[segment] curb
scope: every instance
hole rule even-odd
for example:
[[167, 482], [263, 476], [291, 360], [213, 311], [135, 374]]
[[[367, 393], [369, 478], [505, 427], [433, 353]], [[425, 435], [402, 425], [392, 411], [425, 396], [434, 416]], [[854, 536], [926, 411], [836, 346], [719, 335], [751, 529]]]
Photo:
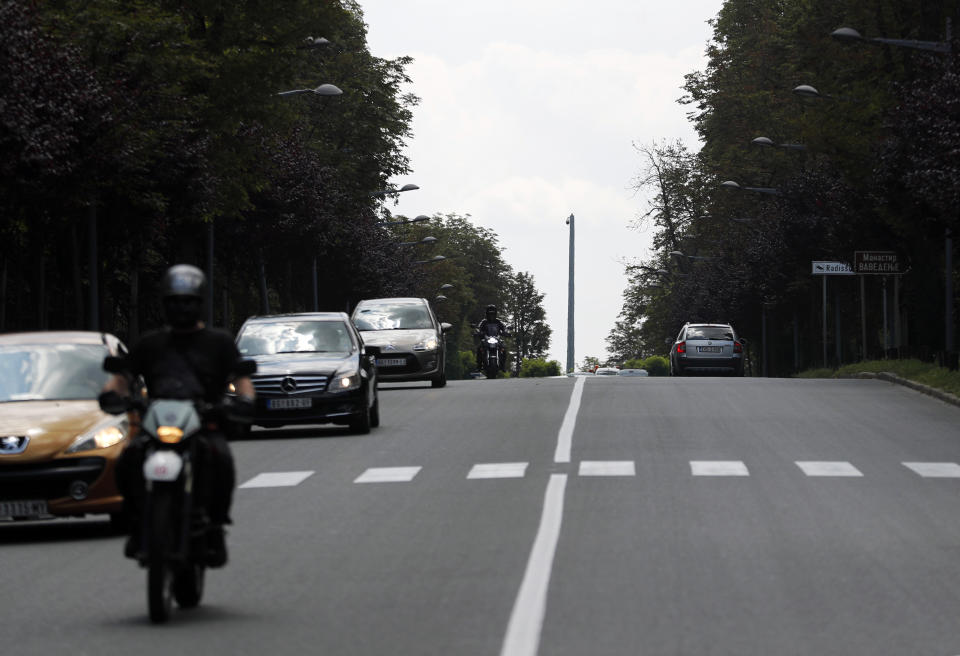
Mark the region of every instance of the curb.
[[950, 404], [960, 407], [960, 397], [948, 392], [931, 387], [896, 375], [890, 372], [859, 372], [861, 373], [848, 376], [844, 376], [845, 378], [866, 379], [876, 379], [905, 386], [914, 390], [933, 397]]

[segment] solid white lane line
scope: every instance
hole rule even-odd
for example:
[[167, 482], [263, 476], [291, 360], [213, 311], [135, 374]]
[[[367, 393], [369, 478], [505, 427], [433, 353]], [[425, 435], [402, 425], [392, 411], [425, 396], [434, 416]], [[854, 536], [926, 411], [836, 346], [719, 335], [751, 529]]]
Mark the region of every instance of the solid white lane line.
[[547, 595], [553, 562], [562, 522], [565, 489], [567, 480], [567, 474], [552, 474], [546, 490], [543, 510], [538, 531], [528, 561], [526, 569], [511, 615], [502, 647], [500, 656], [536, 656], [538, 649], [543, 621], [545, 615]]
[[960, 467], [957, 463], [949, 462], [938, 463], [934, 462], [903, 462], [902, 464], [923, 477], [930, 478], [960, 478]]
[[849, 462], [839, 461], [797, 461], [796, 464], [807, 476], [816, 477], [861, 477], [864, 475], [860, 471]]
[[743, 461], [690, 461], [691, 470], [692, 476], [749, 476], [749, 470]]
[[524, 477], [528, 464], [527, 462], [518, 462], [514, 463], [500, 463], [478, 464], [474, 465], [466, 477], [469, 479], [491, 479], [514, 478], [520, 478]]
[[407, 482], [412, 481], [422, 468], [418, 466], [413, 467], [399, 467], [369, 468], [354, 481], [354, 483], [373, 483], [396, 482]]
[[314, 471], [295, 471], [293, 472], [283, 472], [261, 473], [239, 486], [241, 489], [252, 488], [277, 487], [284, 487], [295, 486], [302, 482], [307, 478], [314, 474]]
[[558, 436], [558, 440], [554, 459], [556, 463], [569, 463], [571, 455], [572, 438], [581, 401], [586, 377], [577, 377], [567, 410], [564, 417]]
[[634, 461], [581, 461], [579, 469], [579, 476], [635, 476], [635, 465]]

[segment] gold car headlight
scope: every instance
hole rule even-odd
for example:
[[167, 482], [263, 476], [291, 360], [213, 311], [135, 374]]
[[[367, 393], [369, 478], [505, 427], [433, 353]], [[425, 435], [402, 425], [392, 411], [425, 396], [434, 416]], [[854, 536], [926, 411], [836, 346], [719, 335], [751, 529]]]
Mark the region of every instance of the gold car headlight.
[[126, 438], [129, 430], [129, 423], [125, 416], [113, 419], [105, 425], [101, 424], [89, 431], [77, 437], [66, 452], [73, 453], [108, 448], [121, 442]]

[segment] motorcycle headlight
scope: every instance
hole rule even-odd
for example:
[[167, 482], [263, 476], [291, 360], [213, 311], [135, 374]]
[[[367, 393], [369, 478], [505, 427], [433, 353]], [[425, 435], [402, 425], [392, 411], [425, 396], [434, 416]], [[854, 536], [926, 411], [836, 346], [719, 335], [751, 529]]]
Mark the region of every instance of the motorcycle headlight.
[[414, 351], [432, 351], [437, 349], [438, 344], [438, 340], [434, 337], [430, 337], [421, 341], [414, 346]]
[[359, 371], [354, 370], [346, 372], [338, 372], [331, 381], [328, 387], [328, 391], [335, 393], [344, 392], [354, 390], [359, 388], [361, 383], [361, 376]]
[[497, 339], [493, 337], [489, 337], [488, 339], [487, 337], [487, 343], [491, 345], [495, 345], [499, 344]]
[[125, 439], [128, 433], [129, 423], [125, 416], [121, 416], [106, 423], [102, 423], [85, 433], [77, 437], [66, 452], [71, 453], [107, 448], [115, 445]]

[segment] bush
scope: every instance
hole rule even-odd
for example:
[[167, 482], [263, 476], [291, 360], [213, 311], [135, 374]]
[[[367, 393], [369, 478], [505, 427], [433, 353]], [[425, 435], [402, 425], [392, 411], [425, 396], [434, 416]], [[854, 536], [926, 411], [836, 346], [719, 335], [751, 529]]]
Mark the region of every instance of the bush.
[[669, 362], [667, 357], [654, 355], [646, 358], [635, 359], [627, 361], [623, 364], [623, 368], [641, 369], [645, 369], [650, 376], [669, 376]]
[[520, 377], [540, 377], [557, 376], [561, 375], [561, 367], [558, 361], [552, 360], [548, 362], [544, 359], [538, 359], [534, 358], [524, 360], [521, 366]]
[[463, 379], [467, 379], [471, 378], [470, 373], [476, 370], [476, 354], [471, 351], [459, 351], [459, 359], [461, 367], [461, 375]]

